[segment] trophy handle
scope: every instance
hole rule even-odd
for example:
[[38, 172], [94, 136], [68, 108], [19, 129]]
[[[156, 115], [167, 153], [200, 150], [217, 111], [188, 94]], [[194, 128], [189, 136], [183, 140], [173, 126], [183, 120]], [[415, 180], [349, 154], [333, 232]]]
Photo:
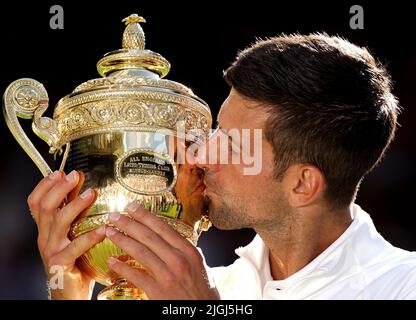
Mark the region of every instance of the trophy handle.
[[6, 122], [11, 132], [20, 145], [36, 165], [44, 176], [47, 176], [52, 170], [30, 140], [22, 128], [18, 120], [18, 117], [25, 119], [33, 119], [32, 124], [32, 128], [34, 132], [51, 146], [50, 153], [56, 152], [55, 144], [58, 139], [58, 135], [56, 123], [53, 119], [42, 116], [48, 106], [49, 99], [46, 90], [42, 84], [35, 80], [27, 78], [22, 78], [11, 83], [7, 88], [3, 97], [3, 111]]

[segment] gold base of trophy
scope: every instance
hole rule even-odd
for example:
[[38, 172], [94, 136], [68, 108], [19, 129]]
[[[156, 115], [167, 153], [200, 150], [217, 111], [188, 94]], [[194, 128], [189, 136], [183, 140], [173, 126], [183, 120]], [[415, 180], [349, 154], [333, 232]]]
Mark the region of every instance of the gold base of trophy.
[[119, 279], [112, 285], [107, 287], [101, 291], [98, 295], [98, 300], [147, 300], [146, 294], [140, 289], [135, 287], [128, 282], [124, 279]]

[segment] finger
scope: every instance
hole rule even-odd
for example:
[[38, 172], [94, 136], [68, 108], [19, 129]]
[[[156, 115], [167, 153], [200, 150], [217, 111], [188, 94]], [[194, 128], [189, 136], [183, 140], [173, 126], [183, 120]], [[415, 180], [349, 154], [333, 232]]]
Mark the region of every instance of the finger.
[[[179, 250], [173, 247], [152, 230], [146, 226], [125, 215], [121, 215], [119, 212], [114, 212], [109, 214], [109, 220], [114, 226], [123, 231], [130, 237], [148, 248], [168, 265], [169, 265], [175, 261], [178, 254], [180, 254]], [[182, 238], [182, 241], [186, 241], [186, 240]]]
[[41, 180], [30, 194], [28, 197], [27, 201], [29, 208], [36, 223], [38, 224], [39, 221], [40, 203], [45, 194], [62, 179], [63, 173], [59, 171], [54, 171], [46, 177]]
[[131, 203], [127, 208], [129, 215], [135, 220], [140, 223], [144, 225], [156, 233], [169, 244], [182, 251], [188, 253], [194, 252], [195, 250], [194, 246], [182, 236], [167, 223], [141, 206], [136, 203]]
[[98, 243], [105, 239], [105, 234], [106, 226], [102, 226], [94, 230], [84, 234], [78, 237], [71, 242], [61, 251], [52, 258], [49, 263], [49, 268], [53, 265], [66, 266], [74, 264], [76, 259], [85, 253], [91, 248]]
[[74, 171], [67, 175], [62, 179], [47, 192], [43, 197], [40, 202], [39, 223], [39, 233], [43, 235], [49, 235], [50, 228], [51, 222], [52, 224], [54, 214], [57, 212], [60, 206], [66, 198], [69, 192], [76, 186], [78, 182], [79, 176], [78, 172]]
[[155, 278], [159, 278], [168, 270], [168, 266], [157, 256], [143, 244], [129, 237], [124, 235], [113, 228], [107, 226], [106, 235], [110, 239], [118, 246], [122, 249], [130, 256], [140, 263]]
[[81, 213], [89, 208], [94, 202], [96, 198], [96, 192], [91, 189], [86, 189], [81, 195], [77, 197], [69, 203], [62, 209], [55, 213], [54, 220], [50, 232], [48, 241], [59, 241], [67, 237], [69, 231], [73, 222]]
[[55, 185], [50, 190], [41, 200], [41, 212], [45, 211], [46, 212], [56, 211], [62, 203], [67, 197], [70, 192], [77, 186], [80, 176], [78, 172], [74, 170]]
[[110, 257], [107, 262], [109, 267], [116, 273], [127, 280], [131, 283], [137, 287], [142, 289], [146, 294], [150, 298], [151, 297], [156, 285], [156, 281], [152, 277], [146, 273], [146, 271], [135, 268], [113, 257]]
[[84, 183], [85, 179], [85, 175], [82, 171], [78, 171], [79, 176], [79, 180], [77, 185], [69, 194], [67, 198], [68, 203], [69, 202], [73, 200], [79, 193]]

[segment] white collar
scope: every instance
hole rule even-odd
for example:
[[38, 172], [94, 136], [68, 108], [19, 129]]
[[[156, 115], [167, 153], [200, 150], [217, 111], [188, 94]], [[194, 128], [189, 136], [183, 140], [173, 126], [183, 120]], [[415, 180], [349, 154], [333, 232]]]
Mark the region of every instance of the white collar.
[[381, 237], [377, 232], [369, 215], [358, 206], [355, 203], [352, 208], [353, 221], [343, 234], [319, 255], [304, 267], [284, 280], [272, 280], [272, 277], [270, 273], [269, 250], [265, 245], [263, 241], [259, 235], [256, 235], [252, 242], [245, 247], [241, 247], [235, 250], [236, 254], [251, 263], [258, 273], [263, 287], [266, 282], [271, 281], [278, 286], [283, 288], [317, 271], [321, 273], [329, 271], [332, 267], [336, 265], [338, 261], [335, 257], [330, 257], [333, 252], [352, 237], [358, 229], [365, 228], [366, 233], [370, 233], [369, 237]]

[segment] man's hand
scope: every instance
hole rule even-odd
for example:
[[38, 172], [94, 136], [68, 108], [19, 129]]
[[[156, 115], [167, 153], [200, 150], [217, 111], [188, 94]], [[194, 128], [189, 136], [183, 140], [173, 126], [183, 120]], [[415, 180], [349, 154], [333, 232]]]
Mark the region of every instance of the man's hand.
[[[38, 228], [38, 247], [49, 279], [52, 275], [51, 271], [57, 267], [63, 269], [63, 288], [50, 289], [51, 299], [87, 299], [91, 297], [94, 281], [88, 276], [80, 271], [75, 264], [75, 260], [96, 244], [105, 239], [105, 226], [80, 236], [71, 242], [67, 236], [72, 223], [80, 213], [87, 209], [95, 200], [96, 196], [95, 191], [88, 189], [78, 196], [79, 191], [83, 183], [84, 175], [73, 170], [69, 175], [57, 171], [42, 179], [28, 198], [28, 204]], [[62, 207], [64, 201], [68, 201], [66, 205]]]
[[133, 258], [143, 265], [146, 271], [134, 268], [125, 263], [114, 258], [107, 260], [110, 268], [136, 286], [145, 291], [149, 299], [180, 299], [184, 300], [193, 299], [220, 299], [217, 290], [210, 287], [202, 258], [197, 249], [187, 240], [166, 223], [137, 204], [132, 204], [127, 207], [130, 217], [111, 212], [110, 220], [116, 227], [127, 234], [127, 236], [113, 228], [107, 227], [106, 234], [111, 240]]

